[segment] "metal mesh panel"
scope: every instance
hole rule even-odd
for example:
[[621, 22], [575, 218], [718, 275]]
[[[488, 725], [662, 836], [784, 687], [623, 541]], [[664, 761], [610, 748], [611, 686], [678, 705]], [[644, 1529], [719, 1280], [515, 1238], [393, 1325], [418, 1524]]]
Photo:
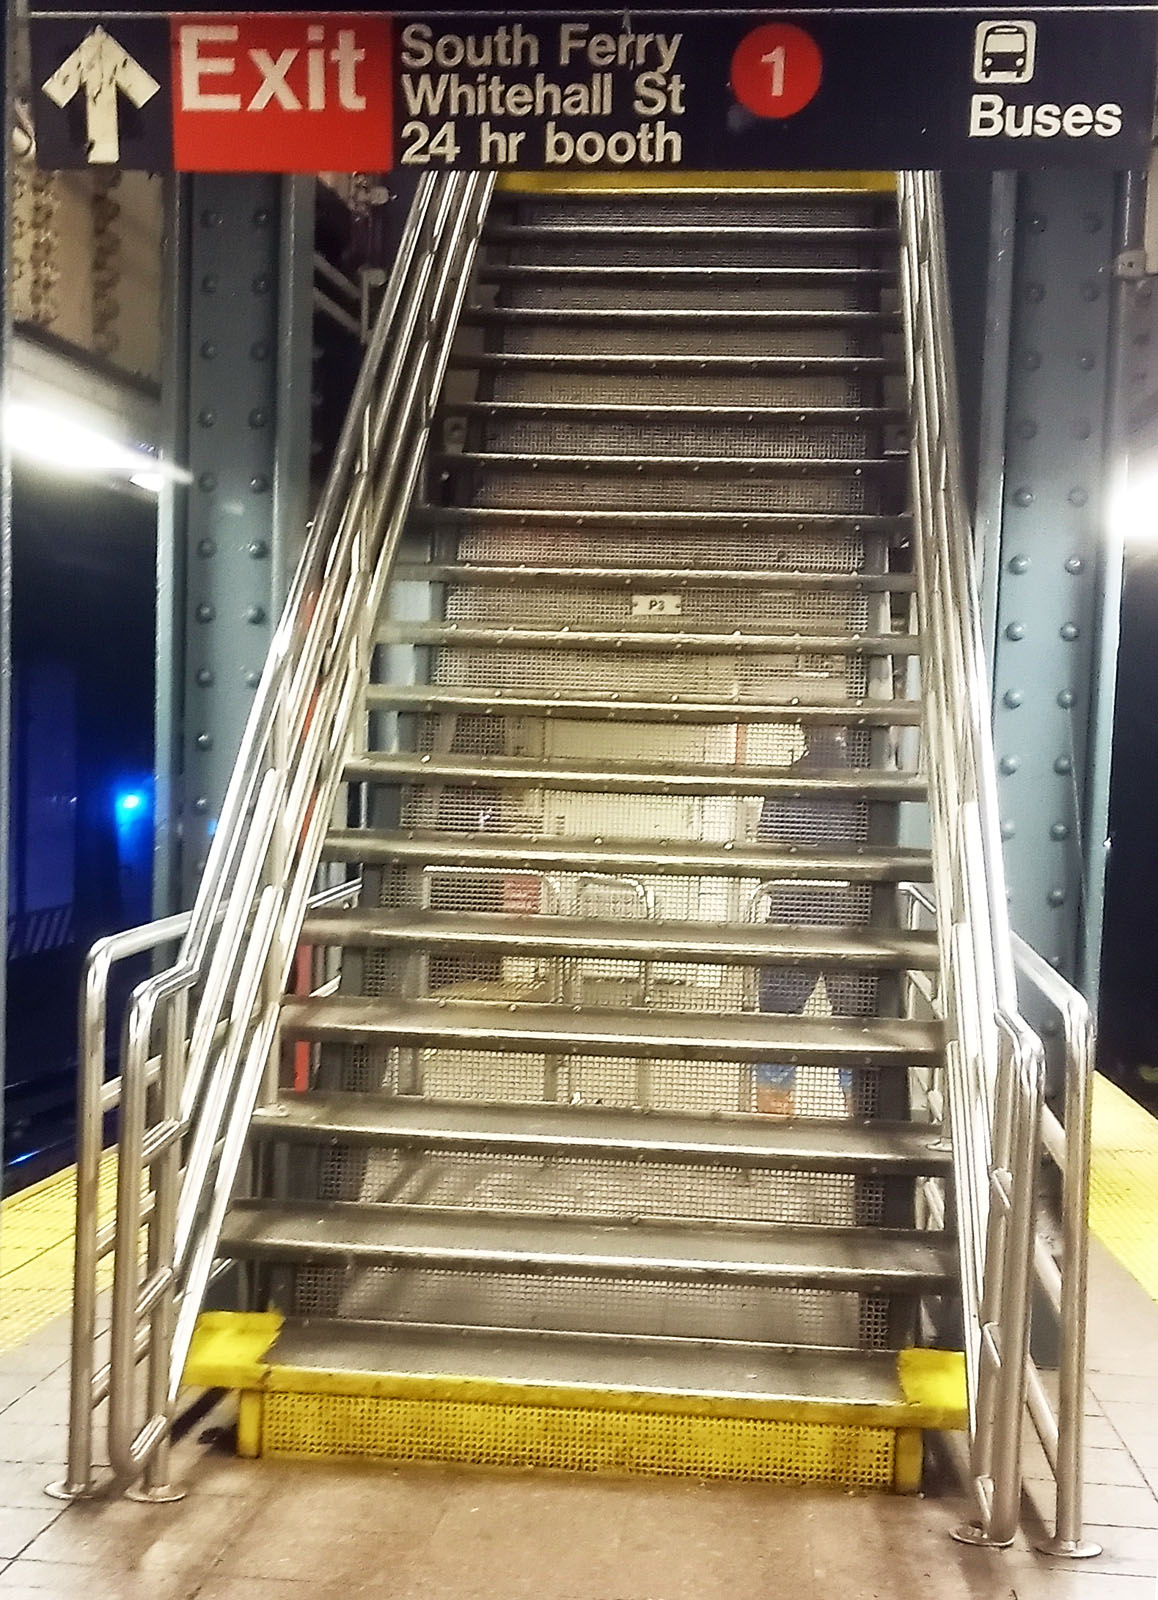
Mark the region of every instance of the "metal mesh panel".
[[[779, 266], [839, 269], [882, 264], [891, 265], [889, 249], [865, 243], [861, 245], [746, 238], [699, 240], [687, 250], [688, 259], [701, 266]], [[504, 251], [521, 264], [550, 265], [670, 265], [673, 258], [673, 240], [634, 237], [608, 241], [572, 235], [556, 240], [522, 240], [491, 248]]]
[[883, 1187], [880, 1179], [858, 1180], [854, 1175], [780, 1172], [716, 1165], [708, 1167], [556, 1157], [461, 1155], [436, 1158], [395, 1151], [319, 1147], [318, 1200], [349, 1200], [353, 1172], [357, 1199], [366, 1204], [410, 1204], [533, 1213], [665, 1219], [784, 1223], [838, 1227], [879, 1225], [883, 1216]]
[[625, 454], [827, 460], [865, 458], [869, 451], [868, 429], [840, 425], [742, 424], [723, 424], [707, 419], [692, 421], [674, 419], [667, 421], [659, 414], [644, 423], [615, 420], [554, 418], [487, 421], [484, 448], [501, 451], [621, 455]]
[[686, 692], [791, 695], [798, 685], [803, 694], [817, 699], [817, 685], [823, 682], [826, 701], [835, 699], [839, 685], [844, 698], [862, 699], [867, 685], [862, 657], [783, 652], [764, 657], [751, 653], [714, 656], [703, 654], [675, 657], [654, 651], [627, 654], [608, 651], [505, 648], [493, 651], [446, 647], [439, 649], [436, 682], [446, 684], [569, 691], [598, 689], [604, 692]]
[[757, 530], [634, 530], [629, 523], [612, 534], [544, 528], [474, 528], [460, 537], [459, 559], [474, 562], [544, 562], [555, 564], [655, 565], [659, 560], [705, 569], [855, 573], [866, 570], [870, 551], [875, 559], [884, 540], [847, 535], [822, 535], [792, 531], [768, 533]]
[[638, 225], [709, 225], [717, 227], [764, 225], [832, 228], [873, 225], [878, 214], [889, 215], [894, 209], [890, 200], [870, 195], [839, 200], [819, 199], [803, 195], [797, 198], [783, 191], [746, 196], [736, 193], [632, 198], [592, 197], [553, 199], [521, 199], [517, 204], [517, 220], [524, 225], [600, 225], [612, 227]]
[[879, 307], [880, 291], [877, 286], [860, 286], [851, 280], [841, 283], [730, 286], [727, 280], [696, 285], [638, 280], [632, 283], [592, 283], [562, 279], [549, 282], [534, 280], [504, 283], [501, 291], [502, 303], [514, 306], [603, 309], [806, 310], [871, 310]]
[[482, 507], [548, 508], [575, 507], [670, 510], [784, 511], [854, 513], [875, 509], [876, 495], [863, 477], [850, 475], [832, 478], [722, 477], [641, 475], [629, 478], [606, 472], [537, 471], [516, 469], [478, 473], [475, 502]]
[[803, 592], [770, 588], [738, 594], [735, 589], [679, 588], [679, 614], [671, 617], [653, 615], [637, 616], [633, 610], [633, 591], [625, 586], [617, 589], [583, 588], [581, 574], [576, 573], [575, 582], [565, 589], [538, 585], [526, 589], [469, 584], [447, 590], [444, 615], [447, 621], [490, 621], [522, 625], [561, 624], [629, 625], [637, 629], [678, 631], [681, 627], [748, 627], [796, 633], [807, 629], [864, 632], [868, 623], [868, 600], [855, 590]]
[[566, 401], [593, 405], [626, 404], [702, 404], [822, 406], [827, 405], [874, 405], [881, 381], [875, 377], [838, 374], [768, 376], [759, 374], [726, 376], [695, 373], [681, 376], [656, 373], [576, 372], [565, 368], [527, 371], [498, 369], [491, 380], [491, 394], [495, 399], [513, 401]]
[[[738, 327], [712, 327], [704, 323], [690, 327], [615, 326], [614, 351], [619, 354], [670, 355], [727, 355], [853, 356], [879, 354], [883, 332], [840, 328], [788, 329], [769, 324], [757, 329]], [[590, 354], [608, 348], [608, 330], [589, 326], [571, 326], [553, 322], [541, 325], [513, 325], [502, 328], [502, 349], [513, 352]]]
[[649, 1333], [674, 1337], [715, 1338], [867, 1348], [888, 1348], [888, 1301], [845, 1293], [666, 1283], [661, 1286], [628, 1279], [527, 1277], [522, 1275], [373, 1268], [302, 1267], [295, 1272], [292, 1311], [295, 1316], [344, 1316], [358, 1319], [589, 1332]]

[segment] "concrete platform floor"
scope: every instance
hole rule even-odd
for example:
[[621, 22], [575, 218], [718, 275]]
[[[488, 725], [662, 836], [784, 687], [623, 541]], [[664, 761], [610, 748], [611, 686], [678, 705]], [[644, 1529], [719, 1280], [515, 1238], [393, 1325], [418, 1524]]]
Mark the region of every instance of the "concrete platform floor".
[[[0, 1597], [49, 1600], [345, 1600], [366, 1595], [418, 1600], [746, 1600], [750, 1596], [822, 1600], [1158, 1600], [1158, 1305], [1095, 1243], [1092, 1262], [1087, 1452], [1089, 1524], [1106, 1553], [1093, 1562], [1066, 1565], [1036, 1555], [1027, 1538], [1005, 1553], [957, 1546], [947, 1534], [969, 1512], [953, 1443], [935, 1446], [926, 1497], [902, 1499], [724, 1484], [606, 1479], [424, 1467], [402, 1469], [237, 1461], [228, 1450], [228, 1401], [193, 1424], [175, 1450], [175, 1467], [189, 1494], [177, 1506], [149, 1507], [118, 1500], [63, 1506], [42, 1493], [65, 1459], [67, 1324], [60, 1319], [0, 1358]], [[1052, 1504], [1044, 1460], [1035, 1444], [1028, 1452], [1027, 1510]]]

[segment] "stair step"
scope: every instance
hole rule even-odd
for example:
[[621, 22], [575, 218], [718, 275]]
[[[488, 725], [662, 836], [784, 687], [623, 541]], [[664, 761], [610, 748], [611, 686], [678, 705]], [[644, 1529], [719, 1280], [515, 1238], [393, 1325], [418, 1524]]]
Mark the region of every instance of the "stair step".
[[528, 563], [411, 561], [402, 560], [394, 566], [394, 580], [438, 582], [459, 586], [470, 585], [526, 588], [564, 585], [584, 589], [643, 589], [650, 592], [667, 592], [706, 588], [817, 593], [913, 593], [916, 578], [909, 572], [820, 572], [800, 570], [706, 568], [533, 564]]
[[665, 244], [720, 241], [761, 245], [782, 242], [805, 244], [841, 244], [894, 246], [898, 237], [895, 228], [856, 224], [788, 224], [771, 222], [755, 224], [699, 223], [491, 223], [485, 229], [483, 242], [508, 244], [589, 241], [598, 242], [651, 240]]
[[828, 286], [877, 286], [894, 282], [897, 270], [870, 266], [826, 267], [804, 264], [791, 266], [666, 264], [662, 265], [559, 263], [484, 264], [476, 274], [478, 281], [489, 283], [622, 283], [632, 287], [653, 285], [728, 286], [756, 289], [786, 285]]
[[765, 924], [735, 925], [643, 919], [611, 920], [549, 915], [378, 908], [319, 912], [306, 917], [301, 937], [308, 944], [362, 948], [466, 950], [497, 955], [541, 954], [568, 958], [743, 965], [785, 964], [879, 970], [932, 970], [938, 963], [937, 935], [928, 931]]
[[652, 1011], [634, 1011], [481, 1001], [386, 1000], [349, 996], [332, 996], [286, 1000], [282, 1006], [283, 1027], [298, 1038], [330, 1043], [396, 1045], [556, 1054], [579, 1054], [855, 1067], [941, 1065], [943, 1036], [940, 1024], [904, 1019], [864, 1019]]
[[869, 535], [885, 535], [900, 539], [911, 534], [911, 519], [908, 514], [764, 512], [716, 510], [693, 510], [633, 508], [629, 510], [455, 506], [427, 505], [415, 507], [410, 520], [418, 527], [441, 529], [470, 529], [478, 526], [505, 530], [609, 532], [619, 535], [626, 529], [663, 533], [743, 533], [766, 539], [801, 536], [844, 540]]
[[769, 654], [780, 655], [913, 656], [921, 654], [921, 639], [915, 634], [787, 633], [746, 628], [727, 631], [681, 627], [669, 631], [656, 623], [665, 619], [648, 618], [645, 626], [631, 629], [578, 626], [522, 626], [504, 623], [445, 622], [382, 622], [377, 632], [378, 643], [447, 647], [535, 649], [539, 648], [590, 651], [643, 651], [670, 654]]
[[728, 765], [649, 762], [644, 763], [549, 761], [492, 756], [461, 756], [413, 752], [367, 753], [352, 758], [346, 765], [345, 780], [359, 782], [439, 784], [487, 788], [509, 785], [577, 791], [652, 794], [781, 796], [800, 799], [835, 800], [860, 797], [885, 804], [924, 800], [928, 791], [924, 779], [914, 774], [874, 769], [847, 768], [801, 774], [785, 768], [756, 765]]
[[225, 1219], [219, 1254], [231, 1259], [340, 1261], [382, 1265], [410, 1265], [464, 1272], [494, 1271], [797, 1288], [867, 1293], [937, 1293], [952, 1287], [956, 1252], [948, 1235], [907, 1230], [747, 1224], [705, 1226], [646, 1223], [609, 1223], [604, 1220], [343, 1202], [320, 1204], [238, 1201]]
[[754, 330], [855, 330], [881, 334], [901, 331], [900, 313], [877, 310], [837, 309], [765, 309], [640, 307], [608, 308], [577, 306], [466, 308], [462, 320], [464, 325], [491, 328], [580, 326], [610, 330], [634, 327], [656, 327], [666, 331], [674, 327], [702, 327], [708, 344], [713, 330], [723, 328], [748, 328]]
[[747, 354], [607, 352], [557, 351], [493, 351], [473, 352], [453, 351], [449, 363], [458, 370], [483, 371], [571, 371], [579, 373], [658, 375], [740, 375], [749, 377], [858, 376], [878, 377], [904, 373], [904, 363], [901, 357], [867, 354], [813, 355], [760, 353]]
[[907, 700], [873, 701], [858, 700], [837, 704], [809, 704], [800, 700], [774, 702], [755, 697], [722, 699], [688, 694], [672, 694], [661, 697], [618, 692], [606, 696], [588, 695], [581, 698], [561, 691], [545, 693], [498, 688], [480, 689], [428, 684], [411, 685], [373, 684], [367, 688], [367, 704], [373, 709], [428, 713], [543, 717], [561, 720], [593, 719], [608, 722], [658, 721], [685, 724], [764, 722], [835, 726], [840, 728], [919, 726], [922, 713], [921, 702]]
[[706, 404], [694, 405], [665, 402], [661, 405], [631, 403], [586, 403], [546, 400], [476, 400], [445, 403], [442, 415], [454, 417], [479, 417], [501, 421], [521, 421], [533, 418], [561, 421], [589, 420], [652, 424], [658, 421], [719, 424], [788, 423], [803, 425], [860, 425], [874, 428], [907, 422], [907, 411], [900, 407], [841, 405], [820, 405], [802, 409], [800, 405], [780, 404], [754, 405]]
[[[796, 479], [830, 478], [843, 476], [903, 479], [909, 468], [905, 458], [851, 457], [740, 457], [728, 455], [595, 454], [465, 450], [433, 453], [430, 464], [438, 471], [448, 473], [470, 468], [491, 471], [511, 471], [542, 474], [576, 472], [722, 477], [729, 480], [777, 477]], [[633, 515], [627, 508], [621, 515], [626, 521]]]
[[929, 1175], [947, 1172], [952, 1162], [947, 1150], [934, 1146], [935, 1130], [915, 1123], [856, 1123], [835, 1119], [796, 1119], [786, 1122], [742, 1114], [708, 1116], [576, 1106], [450, 1101], [353, 1093], [313, 1093], [285, 1098], [275, 1106], [257, 1110], [253, 1126], [257, 1136], [270, 1139], [370, 1145], [415, 1151], [701, 1164], [799, 1172]]
[[637, 875], [680, 874], [700, 876], [801, 880], [816, 878], [854, 882], [928, 882], [931, 876], [930, 852], [902, 847], [867, 846], [826, 849], [750, 844], [685, 843], [680, 841], [623, 841], [599, 839], [522, 837], [510, 834], [457, 835], [431, 831], [386, 832], [363, 830], [332, 830], [323, 847], [323, 859], [369, 865], [395, 863], [443, 868], [482, 866], [532, 872], [608, 872]]

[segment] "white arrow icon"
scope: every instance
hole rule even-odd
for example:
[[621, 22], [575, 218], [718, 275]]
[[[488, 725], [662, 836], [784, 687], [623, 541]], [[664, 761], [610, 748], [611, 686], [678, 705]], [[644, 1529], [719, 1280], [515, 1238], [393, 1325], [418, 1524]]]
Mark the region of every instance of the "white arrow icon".
[[87, 36], [51, 77], [42, 86], [43, 92], [62, 109], [83, 89], [86, 99], [86, 130], [89, 164], [109, 164], [118, 162], [120, 151], [117, 95], [119, 91], [139, 110], [159, 92], [160, 84], [99, 24]]

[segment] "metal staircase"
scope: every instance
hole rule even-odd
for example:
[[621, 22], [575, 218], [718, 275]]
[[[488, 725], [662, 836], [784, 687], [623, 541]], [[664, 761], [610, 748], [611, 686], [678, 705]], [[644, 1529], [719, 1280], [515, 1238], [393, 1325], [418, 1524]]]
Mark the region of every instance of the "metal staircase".
[[907, 1069], [941, 1062], [941, 1027], [901, 1016], [905, 973], [937, 967], [936, 933], [902, 927], [898, 882], [930, 877], [928, 851], [898, 845], [901, 808], [924, 808], [926, 784], [901, 747], [921, 708], [903, 692], [921, 637], [908, 629], [911, 572], [894, 196], [795, 192], [499, 198], [492, 206], [428, 461], [425, 501], [413, 514], [380, 623], [359, 748], [344, 769], [359, 826], [332, 830], [322, 854], [361, 876], [358, 904], [308, 916], [303, 940], [340, 956], [339, 992], [289, 1002], [283, 1031], [310, 1046], [307, 1092], [284, 1095], [255, 1119], [264, 1182], [226, 1218], [222, 1253], [249, 1266], [252, 1303], [284, 1311], [277, 1362], [441, 1371], [452, 1349], [463, 1373], [478, 1376], [480, 1338], [491, 1378], [523, 1380], [531, 1342], [540, 1380], [568, 1386], [623, 1361], [621, 1388], [659, 1363], [677, 1388], [735, 1398], [794, 1394], [805, 1348], [822, 1351], [829, 1399], [896, 1397], [895, 1350], [918, 1341], [920, 1297], [952, 1292], [956, 1256], [948, 1233], [916, 1229], [914, 1181], [948, 1167], [928, 1127], [910, 1121]]
[[[1041, 1050], [1016, 1011], [965, 519], [960, 504], [936, 186], [923, 174], [885, 190], [497, 193], [480, 174], [423, 178], [297, 584], [281, 623], [195, 910], [94, 957], [79, 1207], [78, 1312], [68, 1493], [89, 1492], [92, 1405], [109, 1394], [113, 1470], [164, 1497], [167, 1427], [183, 1383], [241, 1388], [243, 1449], [276, 1453], [420, 1457], [916, 1488], [922, 1427], [969, 1426], [982, 1539], [1005, 1543], [1016, 1521], [1041, 1101]], [[120, 1080], [102, 1089], [104, 975], [111, 959], [184, 934], [177, 962], [137, 992]], [[101, 1115], [122, 1103], [121, 1174], [116, 1225], [99, 1233], [93, 1213]], [[116, 1258], [111, 1359], [93, 1368], [96, 1263]], [[244, 1313], [198, 1316], [215, 1281]], [[143, 1421], [135, 1367], [148, 1364]]]

